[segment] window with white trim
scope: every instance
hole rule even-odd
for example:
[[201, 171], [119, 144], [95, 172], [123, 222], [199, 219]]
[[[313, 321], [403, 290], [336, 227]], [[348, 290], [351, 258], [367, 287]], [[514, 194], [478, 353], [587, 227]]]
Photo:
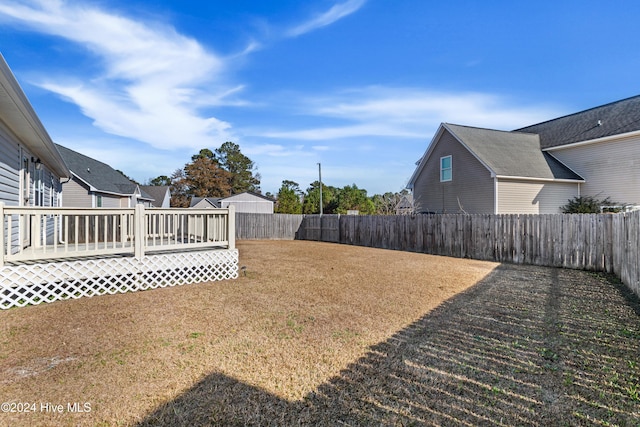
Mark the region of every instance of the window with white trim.
[[450, 154], [449, 156], [441, 157], [440, 160], [440, 181], [443, 182], [452, 181], [452, 157]]

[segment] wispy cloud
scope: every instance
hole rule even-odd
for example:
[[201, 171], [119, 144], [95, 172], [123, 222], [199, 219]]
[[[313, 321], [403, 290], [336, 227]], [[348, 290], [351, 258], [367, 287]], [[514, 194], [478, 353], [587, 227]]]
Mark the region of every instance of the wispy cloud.
[[82, 46], [98, 58], [103, 71], [89, 79], [85, 76], [65, 76], [64, 83], [58, 78], [54, 83], [51, 77], [43, 76], [39, 85], [78, 105], [84, 114], [93, 119], [96, 126], [106, 132], [143, 141], [158, 148], [199, 147], [210, 145], [211, 140], [222, 141], [232, 138], [230, 124], [214, 117], [205, 117], [196, 108], [202, 107], [203, 93], [207, 92], [208, 106], [222, 104], [224, 96], [233, 93], [234, 89], [225, 88], [222, 79], [226, 66], [223, 58], [207, 50], [195, 40], [180, 34], [171, 26], [160, 23], [146, 23], [91, 6], [59, 0], [35, 0], [28, 2], [5, 0], [0, 5], [0, 19], [11, 22], [41, 33], [57, 36]]
[[314, 17], [311, 19], [289, 30], [286, 34], [291, 37], [296, 37], [301, 35], [332, 24], [337, 21], [359, 10], [366, 2], [366, 0], [348, 0], [342, 3], [336, 4], [327, 11]]
[[367, 137], [428, 138], [430, 133], [442, 122], [448, 122], [507, 130], [555, 117], [563, 113], [556, 107], [545, 105], [528, 105], [516, 104], [505, 97], [491, 94], [477, 93], [450, 93], [431, 91], [419, 88], [407, 88], [375, 86], [346, 91], [330, 96], [324, 96], [313, 98], [301, 98], [295, 105], [296, 109], [306, 116], [337, 119], [346, 124], [339, 126], [312, 127], [298, 128], [253, 130], [256, 135], [271, 138], [283, 138], [305, 140], [332, 140], [344, 138]]

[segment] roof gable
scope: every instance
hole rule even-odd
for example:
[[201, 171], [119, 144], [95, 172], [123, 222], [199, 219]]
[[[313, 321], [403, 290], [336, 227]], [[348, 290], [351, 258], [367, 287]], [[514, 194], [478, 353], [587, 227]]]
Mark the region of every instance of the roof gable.
[[197, 205], [201, 205], [201, 207], [207, 207], [220, 208], [220, 202], [221, 198], [203, 197], [192, 197], [190, 203], [190, 207], [196, 207]]
[[442, 123], [406, 187], [411, 188], [425, 166], [434, 148], [439, 142], [444, 132], [448, 132], [480, 162], [494, 176], [501, 177], [524, 178], [547, 180], [569, 180], [584, 181], [581, 177], [549, 154], [541, 151], [538, 135], [526, 133], [503, 131], [444, 123]]
[[139, 188], [145, 193], [149, 195], [154, 201], [153, 205], [156, 207], [162, 207], [164, 201], [170, 199], [170, 186], [162, 186], [144, 185]]
[[541, 151], [538, 135], [518, 132], [511, 132], [448, 124], [443, 125], [496, 176], [507, 177], [518, 177], [544, 179], [559, 179], [582, 180], [582, 178], [569, 169], [552, 156]]
[[231, 201], [235, 199], [248, 199], [246, 198], [252, 199], [250, 198], [257, 199], [261, 199], [265, 201], [274, 202], [274, 200], [268, 197], [258, 193], [251, 191], [248, 191], [236, 194], [235, 194], [221, 199], [224, 201]]
[[631, 132], [640, 131], [640, 95], [586, 110], [519, 129], [515, 131], [522, 132], [539, 134], [541, 148], [544, 149], [607, 137]]
[[129, 196], [135, 194], [139, 194], [146, 199], [153, 199], [139, 188], [137, 184], [129, 180], [121, 173], [104, 163], [79, 153], [63, 146], [56, 144], [58, 150], [71, 171], [74, 175], [89, 185], [95, 191], [125, 195]]

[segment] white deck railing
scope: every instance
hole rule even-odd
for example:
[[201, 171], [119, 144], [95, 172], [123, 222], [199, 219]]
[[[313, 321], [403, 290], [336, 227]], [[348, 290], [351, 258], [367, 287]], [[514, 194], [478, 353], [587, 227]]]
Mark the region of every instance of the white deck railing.
[[104, 208], [83, 209], [69, 208], [26, 207], [6, 206], [0, 202], [0, 216], [3, 226], [0, 235], [0, 267], [8, 262], [22, 262], [66, 258], [80, 258], [116, 255], [132, 255], [141, 259], [146, 253], [220, 247], [230, 249], [235, 249], [235, 213], [233, 207], [226, 209], [173, 209], [145, 208], [141, 205], [131, 208], [108, 209]]

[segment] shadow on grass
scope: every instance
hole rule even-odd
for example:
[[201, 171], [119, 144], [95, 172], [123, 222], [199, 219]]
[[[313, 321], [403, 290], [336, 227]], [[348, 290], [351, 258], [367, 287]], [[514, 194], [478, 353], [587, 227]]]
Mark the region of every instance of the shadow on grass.
[[449, 300], [391, 338], [370, 348], [369, 353], [299, 401], [291, 402], [221, 374], [210, 374], [176, 399], [160, 406], [138, 425], [452, 425], [540, 425], [640, 425], [640, 302], [613, 279], [591, 273], [526, 266], [502, 265], [473, 288]]

